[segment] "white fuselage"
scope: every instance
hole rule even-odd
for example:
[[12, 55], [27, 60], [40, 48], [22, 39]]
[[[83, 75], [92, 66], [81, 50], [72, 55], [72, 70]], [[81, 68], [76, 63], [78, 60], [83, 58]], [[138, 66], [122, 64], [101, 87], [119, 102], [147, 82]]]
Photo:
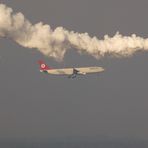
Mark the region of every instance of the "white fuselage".
[[[74, 69], [78, 71], [77, 74], [81, 74], [84, 75], [88, 73], [97, 73], [102, 72], [105, 70], [101, 67], [83, 67], [81, 68], [70, 68], [58, 69], [54, 69], [46, 70], [47, 73], [55, 75], [72, 75], [74, 70]], [[40, 70], [42, 71], [40, 72], [46, 72], [44, 71]]]

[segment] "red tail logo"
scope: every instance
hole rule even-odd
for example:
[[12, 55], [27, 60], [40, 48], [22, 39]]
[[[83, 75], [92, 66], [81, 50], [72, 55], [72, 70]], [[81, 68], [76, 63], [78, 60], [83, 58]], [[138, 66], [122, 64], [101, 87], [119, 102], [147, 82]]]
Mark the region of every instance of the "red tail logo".
[[40, 70], [45, 71], [50, 69], [52, 68], [50, 68], [42, 61], [38, 61], [38, 62], [40, 66]]

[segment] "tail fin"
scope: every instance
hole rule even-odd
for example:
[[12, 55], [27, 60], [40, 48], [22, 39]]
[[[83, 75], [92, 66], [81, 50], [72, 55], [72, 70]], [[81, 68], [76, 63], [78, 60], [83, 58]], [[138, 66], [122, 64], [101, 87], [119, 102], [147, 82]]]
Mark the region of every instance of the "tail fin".
[[38, 62], [40, 66], [40, 70], [45, 71], [50, 69], [52, 69], [48, 67], [44, 62], [40, 60], [39, 62], [38, 60]]

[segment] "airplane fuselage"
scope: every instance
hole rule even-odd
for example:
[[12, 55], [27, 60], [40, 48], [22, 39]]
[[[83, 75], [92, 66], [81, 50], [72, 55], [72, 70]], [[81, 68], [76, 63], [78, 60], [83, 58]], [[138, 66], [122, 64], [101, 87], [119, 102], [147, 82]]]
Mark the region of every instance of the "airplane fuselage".
[[80, 68], [71, 68], [57, 69], [52, 69], [44, 71], [45, 70], [39, 70], [42, 72], [47, 72], [48, 74], [59, 75], [70, 75], [74, 73], [74, 70], [78, 71], [77, 72], [77, 74], [81, 74], [84, 75], [88, 73], [95, 73], [102, 72], [105, 70], [101, 67], [84, 67]]
[[47, 66], [43, 61], [39, 61], [40, 67], [40, 72], [41, 72], [54, 75], [67, 75], [70, 77], [68, 78], [73, 78], [77, 76], [75, 75], [84, 75], [92, 73], [97, 73], [102, 72], [105, 70], [101, 67], [96, 67], [98, 66], [92, 67], [87, 67], [73, 68], [69, 68], [57, 69], [53, 69]]

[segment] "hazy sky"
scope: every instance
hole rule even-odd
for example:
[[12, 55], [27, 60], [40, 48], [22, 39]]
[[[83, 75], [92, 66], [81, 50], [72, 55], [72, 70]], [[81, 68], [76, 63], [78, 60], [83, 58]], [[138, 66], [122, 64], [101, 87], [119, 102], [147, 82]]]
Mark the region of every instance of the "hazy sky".
[[[67, 53], [62, 63], [57, 62], [44, 56], [35, 49], [33, 50], [21, 47], [10, 40], [4, 39], [0, 39], [0, 116], [0, 139], [19, 139], [45, 139], [50, 137], [73, 136], [93, 136], [100, 135], [110, 137], [119, 137], [148, 139], [148, 106], [147, 108], [148, 100], [148, 53], [136, 53], [133, 57], [120, 59], [116, 58], [105, 58], [100, 60], [96, 60], [92, 57], [87, 55], [79, 55], [73, 48]], [[118, 30], [124, 35], [129, 35], [133, 33], [143, 37], [148, 37], [148, 21], [147, 17], [148, 11], [147, 7], [148, 5], [148, 0], [59, 0], [25, 0], [21, 1], [13, 0], [0, 0], [4, 3], [13, 8], [15, 12], [21, 11], [33, 24], [42, 21], [45, 23], [50, 24], [53, 29], [58, 26], [62, 26], [69, 30], [73, 30], [79, 32], [87, 32], [92, 36], [96, 36], [101, 39], [106, 34], [113, 36]], [[49, 66], [54, 67], [92, 66], [102, 66], [107, 70], [99, 75], [91, 75], [84, 77], [79, 77], [73, 80], [63, 77], [44, 75], [39, 72], [39, 68], [37, 64], [38, 59], [44, 59]]]

